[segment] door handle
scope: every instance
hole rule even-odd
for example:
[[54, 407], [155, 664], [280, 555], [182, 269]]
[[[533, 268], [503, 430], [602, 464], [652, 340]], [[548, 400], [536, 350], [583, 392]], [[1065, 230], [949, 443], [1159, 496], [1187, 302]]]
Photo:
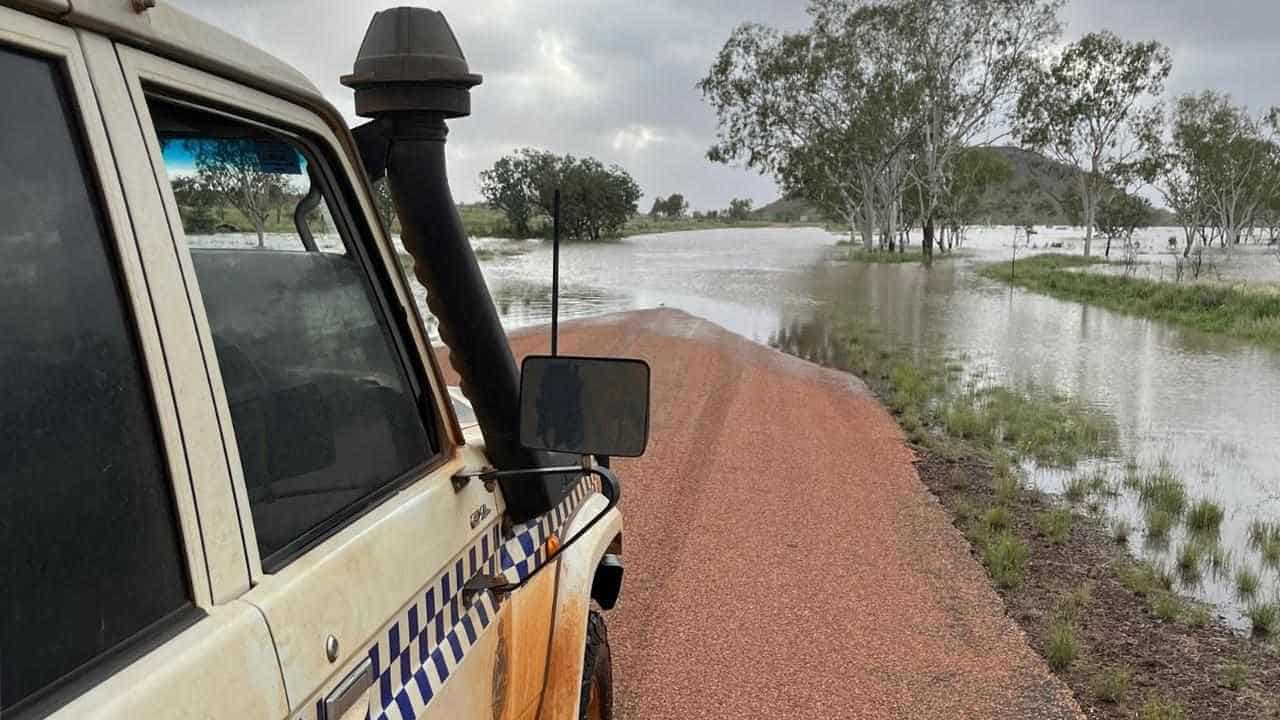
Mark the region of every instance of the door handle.
[[[357, 704], [361, 698], [367, 698], [367, 691], [373, 686], [374, 676], [371, 658], [366, 657], [360, 665], [343, 679], [326, 697], [323, 703], [323, 713], [320, 720], [345, 720], [346, 716]], [[355, 716], [362, 718], [366, 715], [362, 713]]]

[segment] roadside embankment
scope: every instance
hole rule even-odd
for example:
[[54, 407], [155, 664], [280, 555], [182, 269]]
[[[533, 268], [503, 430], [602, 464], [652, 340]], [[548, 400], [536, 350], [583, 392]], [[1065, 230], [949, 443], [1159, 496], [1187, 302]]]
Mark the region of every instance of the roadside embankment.
[[[560, 347], [565, 354], [620, 355], [646, 358], [653, 368], [651, 440], [646, 456], [614, 464], [622, 479], [627, 572], [620, 606], [609, 615], [617, 688], [615, 718], [1006, 718], [1013, 720], [1081, 717], [1077, 705], [1008, 616], [964, 538], [934, 496], [921, 483], [900, 430], [886, 409], [855, 377], [786, 355], [681, 312], [659, 309], [562, 324]], [[546, 328], [514, 334], [513, 347], [519, 355], [547, 350]]]

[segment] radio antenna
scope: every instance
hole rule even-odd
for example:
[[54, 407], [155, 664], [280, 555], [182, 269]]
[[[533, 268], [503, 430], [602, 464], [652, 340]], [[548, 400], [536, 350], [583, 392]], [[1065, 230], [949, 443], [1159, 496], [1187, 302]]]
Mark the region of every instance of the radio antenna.
[[558, 353], [558, 317], [560, 246], [561, 192], [558, 187], [554, 192], [553, 207], [553, 239], [551, 318], [551, 355], [555, 357]]

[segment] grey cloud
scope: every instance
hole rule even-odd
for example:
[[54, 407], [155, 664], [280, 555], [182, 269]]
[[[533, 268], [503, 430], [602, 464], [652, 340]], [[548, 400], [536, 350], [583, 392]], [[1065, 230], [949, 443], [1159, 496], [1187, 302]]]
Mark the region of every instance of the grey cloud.
[[[451, 124], [451, 178], [459, 200], [478, 200], [477, 174], [508, 150], [525, 145], [595, 157], [627, 167], [648, 197], [682, 191], [696, 208], [724, 207], [731, 197], [751, 197], [759, 206], [777, 197], [774, 183], [749, 171], [711, 164], [703, 157], [714, 136], [715, 119], [694, 88], [731, 30], [742, 21], [756, 21], [790, 30], [805, 26], [804, 0], [547, 0], [441, 0], [438, 6], [449, 18], [474, 70], [485, 75], [485, 83], [473, 93], [473, 116]], [[1125, 37], [1159, 39], [1174, 50], [1175, 69], [1169, 91], [1179, 93], [1215, 87], [1256, 108], [1280, 103], [1274, 76], [1278, 53], [1270, 35], [1280, 23], [1280, 3], [1236, 0], [1074, 0], [1063, 13], [1067, 41], [1091, 30], [1108, 28]], [[372, 0], [169, 0], [178, 6], [251, 41], [301, 69], [351, 121], [355, 121], [350, 92], [336, 81], [349, 68], [372, 12], [403, 3]]]

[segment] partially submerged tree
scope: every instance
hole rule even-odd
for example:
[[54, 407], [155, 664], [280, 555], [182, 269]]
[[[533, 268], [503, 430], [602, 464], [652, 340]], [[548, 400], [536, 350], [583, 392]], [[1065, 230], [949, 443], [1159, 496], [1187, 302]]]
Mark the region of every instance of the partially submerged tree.
[[1239, 242], [1242, 234], [1261, 220], [1280, 194], [1280, 147], [1276, 146], [1280, 129], [1280, 112], [1273, 108], [1261, 117], [1253, 117], [1246, 108], [1233, 105], [1227, 96], [1211, 92], [1179, 97], [1171, 113], [1154, 115], [1141, 127], [1140, 137], [1144, 153], [1133, 165], [1139, 176], [1157, 190], [1178, 219], [1184, 233], [1184, 256], [1189, 256], [1196, 238], [1206, 245], [1217, 239], [1225, 246]]
[[1104, 255], [1109, 258], [1113, 240], [1120, 240], [1126, 249], [1130, 248], [1134, 232], [1139, 228], [1149, 227], [1154, 211], [1149, 201], [1140, 196], [1119, 191], [1111, 193], [1102, 199], [1097, 208], [1096, 219], [1097, 230], [1106, 238], [1106, 243]]
[[530, 184], [536, 173], [537, 168], [546, 165], [546, 152], [531, 148], [522, 148], [497, 160], [492, 167], [480, 173], [480, 191], [488, 204], [503, 213], [516, 237], [528, 237], [531, 233], [530, 224], [536, 209], [532, 203], [533, 189]]
[[1091, 33], [1067, 47], [1053, 63], [1034, 72], [1018, 100], [1015, 127], [1023, 143], [1075, 168], [1085, 230], [1085, 256], [1090, 254], [1098, 204], [1111, 182], [1113, 173], [1136, 156], [1140, 147], [1130, 127], [1152, 111], [1142, 103], [1157, 99], [1173, 66], [1167, 48], [1155, 42], [1127, 42], [1109, 32]]
[[813, 24], [804, 32], [785, 35], [759, 25], [745, 24], [734, 31], [699, 87], [720, 118], [717, 142], [708, 154], [713, 161], [739, 162], [775, 177], [788, 193], [799, 195], [830, 217], [843, 218], [854, 234], [861, 232], [866, 249], [873, 249], [876, 230], [893, 239], [900, 217], [913, 216], [924, 226], [924, 253], [932, 254], [935, 219], [947, 197], [955, 158], [975, 142], [990, 140], [994, 122], [1018, 93], [1028, 57], [1057, 35], [1057, 0], [811, 0], [808, 9]]
[[919, 143], [912, 171], [918, 183], [924, 254], [930, 255], [933, 249], [935, 216], [947, 196], [952, 164], [956, 157], [974, 144], [991, 141], [994, 122], [1001, 119], [1020, 92], [1027, 72], [1027, 61], [1061, 32], [1057, 16], [1062, 0], [913, 0], [900, 3], [904, 11], [902, 52], [913, 60], [909, 70], [923, 87], [917, 114]]

